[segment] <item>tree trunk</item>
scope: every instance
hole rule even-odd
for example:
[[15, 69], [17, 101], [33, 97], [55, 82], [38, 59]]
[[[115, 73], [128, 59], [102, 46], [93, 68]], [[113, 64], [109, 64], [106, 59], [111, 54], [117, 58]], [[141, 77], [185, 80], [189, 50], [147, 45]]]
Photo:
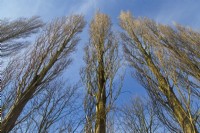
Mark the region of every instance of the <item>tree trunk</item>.
[[106, 133], [106, 117], [105, 104], [103, 100], [101, 100], [98, 104], [96, 108], [96, 122], [95, 129], [95, 133]]
[[151, 55], [147, 54], [147, 53], [138, 39], [134, 33], [133, 32], [132, 36], [137, 44], [139, 49], [141, 52], [143, 54], [148, 66], [152, 72], [155, 76], [158, 81], [158, 89], [166, 96], [168, 103], [168, 104], [173, 111], [173, 114], [176, 119], [181, 127], [183, 129], [184, 133], [198, 133], [198, 132], [193, 120], [190, 120], [188, 113], [183, 107], [176, 95], [175, 95], [173, 90], [170, 86], [169, 84], [163, 76], [159, 71], [159, 69], [157, 68], [152, 60], [152, 59]]
[[106, 83], [105, 79], [104, 64], [103, 58], [102, 49], [101, 47], [100, 50], [100, 57], [98, 63], [99, 61], [98, 72], [98, 94], [97, 98], [96, 113], [96, 118], [95, 129], [95, 133], [106, 133], [106, 94], [105, 81]]
[[167, 96], [167, 98], [169, 102], [170, 107], [173, 109], [174, 115], [182, 129], [184, 133], [198, 133], [197, 129], [195, 125], [194, 121], [190, 120], [188, 113], [184, 110], [180, 102], [177, 98], [173, 92], [174, 91], [170, 91]]
[[24, 94], [23, 94], [19, 97], [18, 98], [14, 104], [9, 111], [9, 112], [6, 116], [6, 117], [2, 122], [2, 127], [1, 125], [2, 133], [7, 133], [9, 132], [14, 128], [15, 124], [23, 109], [29, 100], [30, 100], [36, 89], [37, 83], [38, 83], [37, 81], [37, 77], [35, 77], [32, 82], [30, 86], [31, 87], [27, 89]]

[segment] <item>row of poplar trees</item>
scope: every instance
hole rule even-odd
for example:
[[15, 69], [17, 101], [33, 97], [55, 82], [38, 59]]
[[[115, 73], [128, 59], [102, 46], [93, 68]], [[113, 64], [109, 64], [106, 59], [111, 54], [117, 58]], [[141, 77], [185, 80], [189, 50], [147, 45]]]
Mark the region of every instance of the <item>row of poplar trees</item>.
[[[104, 133], [109, 132], [107, 128], [108, 122], [108, 113], [114, 108], [114, 104], [121, 91], [123, 80], [123, 76], [118, 76], [123, 65], [123, 57], [134, 72], [133, 75], [146, 90], [151, 100], [154, 112], [161, 123], [171, 132], [198, 133], [200, 128], [200, 110], [199, 106], [200, 94], [200, 33], [189, 28], [177, 24], [170, 26], [157, 23], [147, 18], [136, 18], [129, 12], [121, 12], [119, 19], [119, 24], [123, 31], [117, 33], [113, 31], [111, 19], [105, 14], [97, 12], [90, 23], [89, 28], [89, 41], [85, 47], [84, 66], [80, 72], [80, 77], [86, 92], [83, 100], [77, 101], [80, 97], [77, 91], [80, 85], [70, 85], [63, 79], [62, 75], [72, 61], [71, 55], [74, 51], [80, 39], [79, 36], [86, 24], [82, 15], [72, 15], [68, 17], [59, 18], [48, 24], [44, 24], [38, 17], [33, 17], [29, 19], [20, 19], [12, 21], [4, 20], [0, 20], [0, 56], [6, 63], [2, 61], [0, 65], [4, 68], [1, 73], [2, 111], [1, 133], [16, 132], [36, 132], [40, 133], [53, 132], [73, 132], [77, 131], [91, 133]], [[153, 122], [146, 128], [129, 131], [130, 132], [140, 132], [149, 133], [154, 132], [152, 126]], [[36, 32], [37, 33], [34, 43], [23, 40]], [[75, 103], [83, 103], [83, 110], [81, 110]], [[81, 123], [84, 123], [83, 130], [81, 130]], [[80, 116], [76, 115], [80, 112], [84, 112]], [[122, 49], [124, 56], [120, 56]], [[13, 59], [7, 60], [11, 55]], [[18, 51], [25, 47], [22, 51]], [[77, 120], [74, 125], [75, 118]]]

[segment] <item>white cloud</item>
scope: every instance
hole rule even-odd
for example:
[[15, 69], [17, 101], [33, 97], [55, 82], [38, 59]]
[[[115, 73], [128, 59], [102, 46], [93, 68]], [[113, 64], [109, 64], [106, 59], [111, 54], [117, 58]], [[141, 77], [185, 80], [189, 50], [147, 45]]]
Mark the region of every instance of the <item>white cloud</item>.
[[40, 16], [45, 20], [50, 20], [53, 18], [61, 16], [65, 16], [74, 13], [80, 13], [84, 15], [87, 15], [95, 11], [97, 7], [97, 0], [82, 0], [71, 2], [69, 1], [71, 0], [56, 0], [58, 1], [52, 0], [2, 0], [0, 4], [0, 10], [1, 8], [0, 14], [0, 18], [10, 18], [14, 19], [19, 17], [23, 17]]
[[22, 0], [17, 0], [19, 1], [13, 0], [4, 0], [1, 2], [0, 9], [1, 9], [0, 16], [2, 18], [6, 17], [7, 18], [12, 18], [23, 17], [27, 17], [31, 16], [36, 15], [38, 7], [40, 4], [40, 0], [31, 1], [29, 0], [26, 1]]
[[73, 13], [81, 13], [85, 15], [91, 11], [96, 10], [97, 6], [97, 1], [95, 0], [83, 0], [82, 3], [74, 5], [70, 8], [70, 12]]
[[173, 22], [176, 22], [185, 25], [193, 27], [200, 27], [199, 22], [200, 18], [198, 14], [199, 5], [198, 3], [194, 3], [190, 1], [185, 1], [183, 2], [168, 3], [165, 5], [161, 6], [161, 8], [156, 17], [156, 21], [167, 24], [173, 24]]

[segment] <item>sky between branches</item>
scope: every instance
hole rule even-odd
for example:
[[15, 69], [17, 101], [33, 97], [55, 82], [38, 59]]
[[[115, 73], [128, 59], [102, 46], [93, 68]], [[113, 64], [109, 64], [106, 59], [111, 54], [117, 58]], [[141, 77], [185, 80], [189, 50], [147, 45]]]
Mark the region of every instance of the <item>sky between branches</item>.
[[[81, 35], [81, 40], [77, 48], [77, 52], [72, 55], [74, 60], [69, 70], [65, 74], [68, 79], [71, 79], [71, 82], [76, 82], [80, 80], [79, 71], [83, 63], [83, 54], [84, 56], [83, 48], [88, 41], [88, 25], [93, 16], [95, 12], [99, 10], [104, 13], [108, 14], [112, 20], [114, 30], [120, 30], [118, 22], [118, 17], [121, 10], [129, 11], [135, 16], [147, 17], [152, 19], [158, 22], [171, 25], [175, 22], [187, 26], [189, 26], [197, 30], [200, 30], [200, 17], [199, 13], [200, 9], [200, 0], [0, 0], [0, 19], [8, 18], [12, 20], [21, 17], [40, 16], [46, 23], [57, 17], [65, 16], [77, 13], [84, 14], [85, 18], [88, 23], [85, 29]], [[145, 90], [139, 85], [135, 79], [131, 78], [130, 71], [128, 68], [126, 72], [123, 89], [122, 91], [125, 92], [120, 97], [120, 99], [124, 99], [123, 97], [127, 96], [140, 95], [145, 95]]]

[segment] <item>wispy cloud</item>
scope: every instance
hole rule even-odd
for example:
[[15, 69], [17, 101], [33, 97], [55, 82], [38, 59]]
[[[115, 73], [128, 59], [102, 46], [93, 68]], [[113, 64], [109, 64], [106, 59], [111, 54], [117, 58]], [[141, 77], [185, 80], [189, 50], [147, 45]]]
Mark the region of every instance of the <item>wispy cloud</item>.
[[27, 1], [21, 0], [16, 1], [14, 0], [2, 0], [1, 4], [0, 5], [1, 13], [0, 11], [0, 15], [1, 19], [3, 17], [13, 18], [22, 17], [26, 17], [36, 15], [38, 8], [41, 3], [41, 1], [39, 0], [32, 1], [28, 0]]
[[190, 26], [196, 28], [200, 28], [199, 21], [200, 21], [200, 17], [198, 11], [200, 7], [200, 0], [198, 3], [197, 1], [195, 2], [192, 0], [190, 1], [182, 1], [166, 2], [166, 3], [161, 5], [160, 9], [156, 15], [155, 16], [156, 21], [163, 23], [170, 24], [172, 24], [174, 22], [180, 23], [184, 25]]
[[75, 13], [79, 13], [84, 14], [84, 15], [89, 14], [97, 8], [97, 0], [81, 0], [77, 2], [71, 2], [71, 0], [56, 0], [58, 1], [52, 0], [16, 0], [2, 0], [0, 4], [0, 10], [1, 8], [0, 14], [0, 18], [12, 18], [25, 17], [36, 16], [34, 15], [40, 16], [44, 19], [48, 19], [47, 20], [60, 16], [65, 16], [69, 14]]
[[71, 12], [79, 13], [86, 14], [93, 10], [95, 10], [97, 7], [97, 0], [87, 0], [87, 2], [85, 1], [81, 1], [83, 2], [78, 5], [74, 5], [71, 9]]

